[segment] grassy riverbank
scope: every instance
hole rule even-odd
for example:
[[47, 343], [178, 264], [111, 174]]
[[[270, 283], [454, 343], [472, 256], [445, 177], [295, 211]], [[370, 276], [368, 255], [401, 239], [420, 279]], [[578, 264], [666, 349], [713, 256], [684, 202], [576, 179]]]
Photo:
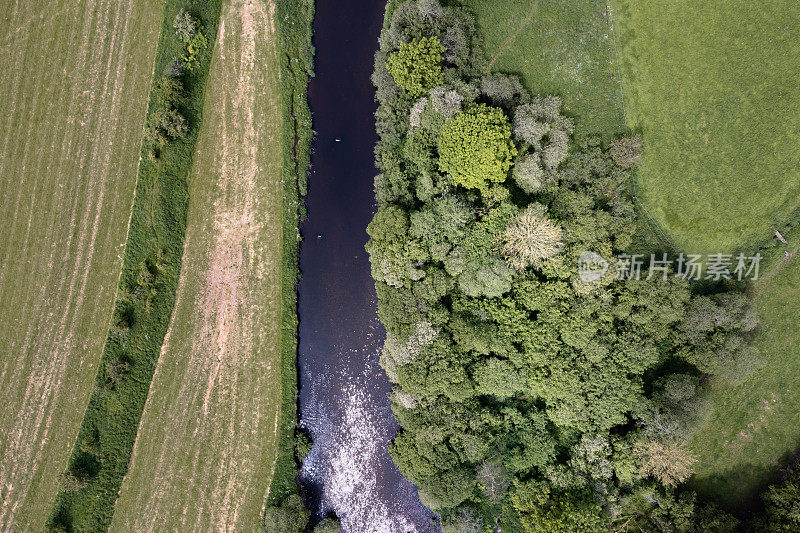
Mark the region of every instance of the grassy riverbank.
[[[208, 46], [199, 51], [196, 65], [182, 76], [185, 95], [177, 109], [187, 120], [189, 128], [185, 137], [172, 140], [154, 154], [148, 142], [142, 146], [137, 185], [111, 328], [106, 341], [93, 392], [52, 513], [50, 525], [72, 531], [103, 531], [109, 528], [121, 483], [126, 473], [146, 398], [173, 308], [183, 249], [188, 197], [187, 178], [191, 169], [202, 118], [205, 86], [220, 10], [220, 1], [210, 1], [198, 4], [189, 0], [168, 0], [164, 6], [161, 30], [154, 66], [154, 80], [160, 78], [176, 57], [183, 53], [184, 44], [176, 38], [172, 23], [180, 9], [186, 9], [202, 23], [201, 31], [208, 37]], [[148, 112], [148, 121], [161, 106], [158, 96], [153, 92]]]
[[269, 532], [271, 517], [296, 514], [299, 521], [308, 517], [286, 500], [299, 492], [295, 479], [299, 463], [295, 450], [298, 382], [297, 373], [297, 296], [296, 287], [298, 278], [299, 223], [305, 213], [302, 198], [307, 190], [307, 173], [310, 163], [312, 135], [312, 121], [307, 99], [307, 85], [313, 74], [312, 24], [314, 15], [314, 3], [306, 0], [276, 0], [277, 26], [280, 73], [280, 102], [283, 125], [279, 139], [283, 147], [282, 173], [283, 193], [283, 231], [281, 269], [281, 316], [280, 353], [281, 391], [275, 466], [266, 497], [262, 531]]

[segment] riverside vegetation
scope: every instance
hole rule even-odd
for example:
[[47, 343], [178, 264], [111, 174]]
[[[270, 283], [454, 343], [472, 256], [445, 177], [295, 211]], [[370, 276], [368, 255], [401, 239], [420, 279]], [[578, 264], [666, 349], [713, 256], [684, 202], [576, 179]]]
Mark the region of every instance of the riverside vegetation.
[[[698, 498], [687, 485], [697, 459], [686, 446], [707, 413], [707, 394], [710, 386], [740, 383], [759, 365], [751, 340], [760, 326], [742, 283], [692, 284], [678, 276], [620, 281], [613, 267], [596, 281], [583, 281], [578, 275], [578, 259], [582, 251], [592, 251], [609, 260], [634, 246], [648, 226], [640, 222], [627, 186], [641, 158], [641, 142], [635, 137], [616, 138], [606, 145], [591, 136], [573, 142], [574, 123], [555, 96], [530, 96], [516, 77], [485, 73], [486, 63], [472, 17], [465, 10], [428, 0], [409, 0], [390, 4], [373, 75], [378, 102], [375, 191], [379, 209], [368, 229], [371, 263], [387, 338], [380, 361], [395, 385], [391, 404], [402, 429], [391, 448], [400, 470], [418, 486], [424, 503], [441, 514], [445, 531], [491, 531], [498, 522], [505, 531], [731, 531], [739, 526], [737, 519]], [[768, 493], [768, 512], [747, 525], [770, 530], [796, 519], [797, 492], [792, 480]]]

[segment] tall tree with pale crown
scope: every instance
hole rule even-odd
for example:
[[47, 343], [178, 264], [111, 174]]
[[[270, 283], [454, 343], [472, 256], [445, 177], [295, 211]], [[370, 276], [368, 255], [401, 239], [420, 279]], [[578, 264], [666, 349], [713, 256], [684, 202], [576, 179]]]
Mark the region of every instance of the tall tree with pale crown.
[[544, 261], [558, 253], [563, 245], [562, 240], [562, 230], [560, 226], [550, 220], [547, 216], [545, 207], [540, 204], [532, 204], [522, 211], [507, 228], [502, 236], [501, 253], [511, 268], [518, 270], [524, 270], [529, 267], [540, 267]]

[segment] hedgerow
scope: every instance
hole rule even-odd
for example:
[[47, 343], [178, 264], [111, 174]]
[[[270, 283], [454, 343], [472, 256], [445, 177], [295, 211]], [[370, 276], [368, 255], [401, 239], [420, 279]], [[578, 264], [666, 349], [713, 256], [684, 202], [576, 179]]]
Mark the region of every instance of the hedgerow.
[[211, 55], [211, 44], [196, 52], [194, 69], [182, 69], [186, 43], [177, 36], [173, 24], [178, 13], [184, 12], [183, 23], [194, 27], [194, 35], [216, 35], [221, 3], [217, 0], [199, 3], [188, 0], [167, 0], [164, 7], [159, 40], [155, 60], [153, 83], [147, 117], [147, 128], [142, 150], [135, 195], [114, 311], [92, 394], [47, 527], [53, 530], [78, 531], [105, 531], [109, 527], [120, 487], [127, 470], [145, 402], [174, 304], [183, 248], [188, 197], [187, 179], [191, 166], [202, 115], [205, 86]]

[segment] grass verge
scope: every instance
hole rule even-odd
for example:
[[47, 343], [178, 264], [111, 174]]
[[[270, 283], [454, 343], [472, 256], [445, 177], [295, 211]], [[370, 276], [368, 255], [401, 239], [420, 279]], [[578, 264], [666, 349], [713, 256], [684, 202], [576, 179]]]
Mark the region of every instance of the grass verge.
[[[149, 147], [143, 144], [133, 207], [111, 328], [105, 344], [95, 384], [49, 523], [51, 528], [72, 531], [106, 531], [109, 526], [120, 486], [127, 469], [150, 384], [173, 308], [183, 249], [188, 196], [187, 183], [201, 121], [204, 91], [220, 10], [220, 1], [166, 0], [154, 68], [155, 76], [159, 76], [184, 47], [174, 36], [172, 22], [178, 11], [185, 8], [202, 21], [202, 31], [209, 36], [209, 47], [200, 52], [198, 65], [183, 76], [187, 96], [180, 108], [190, 127], [188, 136], [169, 142], [157, 159], [149, 158]], [[155, 96], [151, 95], [148, 117], [158, 106]]]
[[276, 0], [278, 41], [281, 72], [281, 105], [284, 126], [281, 133], [281, 141], [284, 145], [282, 178], [283, 184], [283, 230], [281, 284], [281, 393], [277, 457], [272, 481], [266, 495], [265, 508], [278, 507], [291, 495], [297, 493], [298, 489], [295, 479], [299, 465], [294, 447], [297, 418], [297, 332], [298, 324], [297, 313], [298, 249], [300, 240], [299, 222], [305, 213], [301, 198], [307, 192], [307, 173], [310, 163], [312, 132], [312, 120], [306, 93], [309, 80], [313, 73], [312, 23], [314, 15], [314, 3], [308, 0]]

